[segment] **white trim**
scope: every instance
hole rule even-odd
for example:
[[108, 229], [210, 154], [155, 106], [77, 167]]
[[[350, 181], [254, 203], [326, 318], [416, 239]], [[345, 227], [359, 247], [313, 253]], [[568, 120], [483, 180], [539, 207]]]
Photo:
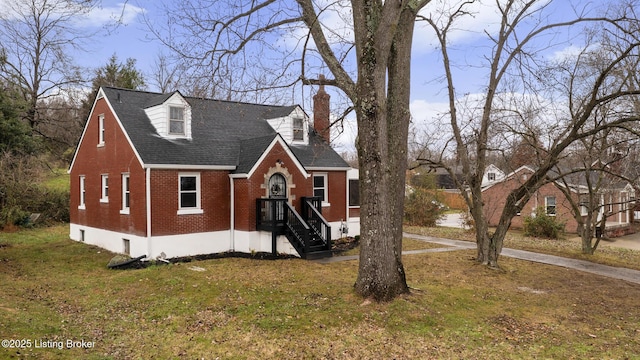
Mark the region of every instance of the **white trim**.
[[142, 168], [149, 169], [164, 169], [187, 170], [225, 170], [232, 171], [236, 169], [236, 166], [226, 165], [190, 165], [168, 164], [144, 164]]
[[[314, 172], [312, 175], [312, 190], [313, 196], [317, 196], [315, 194], [315, 190], [317, 189], [321, 189], [325, 190], [323, 191], [324, 195], [322, 201], [322, 207], [326, 207], [330, 206], [329, 200], [329, 187], [328, 174], [325, 172]], [[315, 184], [315, 177], [322, 177], [323, 179], [323, 186], [321, 187], [316, 187]]]
[[[184, 138], [187, 137], [187, 131], [186, 110], [186, 106], [181, 106], [170, 104], [166, 104], [167, 112], [167, 135], [170, 137]], [[171, 121], [177, 122], [181, 121], [183, 126], [182, 127], [183, 131], [180, 133], [175, 132], [171, 132]], [[182, 110], [182, 120], [176, 119], [171, 119], [171, 111], [173, 108]]]
[[150, 185], [151, 177], [151, 169], [145, 169], [145, 188], [146, 186], [145, 192], [146, 200], [145, 198], [146, 210], [146, 232], [147, 244], [148, 248], [147, 251], [147, 255], [152, 253], [151, 243], [150, 239], [152, 234], [152, 226], [151, 219], [152, 215], [151, 206], [151, 189]]
[[100, 202], [103, 203], [107, 203], [109, 202], [108, 189], [109, 189], [108, 182], [109, 177], [108, 174], [101, 174], [101, 195]]
[[79, 175], [79, 202], [78, 209], [83, 210], [87, 209], [86, 208], [86, 176], [84, 175]]
[[[130, 214], [131, 188], [130, 173], [121, 173], [121, 205], [120, 214], [126, 215]], [[129, 200], [127, 205], [125, 200], [127, 192], [129, 194], [128, 198]], [[124, 179], [128, 179], [127, 183]]]
[[[201, 206], [201, 174], [198, 172], [180, 172], [178, 175], [178, 187], [177, 191], [178, 201], [178, 208], [177, 215], [198, 214], [202, 214], [203, 210]], [[194, 190], [182, 190], [181, 185], [181, 177], [195, 177], [195, 187], [196, 203], [194, 207], [182, 207], [181, 200], [181, 196], [182, 192], [192, 193]]]
[[251, 170], [247, 173], [247, 177], [251, 177], [253, 174], [262, 163], [266, 157], [271, 151], [276, 144], [276, 143], [280, 143], [284, 149], [289, 158], [293, 160], [294, 164], [305, 178], [309, 178], [310, 175], [304, 167], [298, 160], [291, 150], [288, 144], [284, 140], [280, 134], [276, 134], [276, 136], [269, 146], [266, 149], [255, 163]]
[[[557, 197], [553, 195], [545, 195], [544, 199], [545, 205], [545, 214], [549, 216], [556, 216], [557, 214]], [[550, 214], [548, 211], [549, 204], [548, 203], [548, 198], [553, 198], [554, 200], [554, 206], [553, 204], [554, 209], [554, 213]]]
[[346, 171], [353, 170], [352, 168], [348, 167], [307, 167], [306, 169], [309, 171]]
[[235, 185], [234, 178], [229, 174], [230, 182], [230, 223], [229, 227], [230, 231], [230, 251], [235, 251]]
[[98, 124], [99, 129], [98, 138], [98, 142], [97, 146], [102, 148], [105, 144], [105, 129], [104, 118], [104, 114], [99, 114], [98, 116], [98, 120], [99, 126]]

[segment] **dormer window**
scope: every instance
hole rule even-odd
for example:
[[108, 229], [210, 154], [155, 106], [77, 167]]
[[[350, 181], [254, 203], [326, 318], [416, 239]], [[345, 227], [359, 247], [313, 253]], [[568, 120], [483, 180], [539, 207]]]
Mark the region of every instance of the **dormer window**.
[[302, 118], [293, 118], [293, 140], [296, 141], [304, 141], [304, 123]]
[[169, 106], [169, 134], [174, 135], [185, 135], [185, 126], [184, 111], [184, 107]]

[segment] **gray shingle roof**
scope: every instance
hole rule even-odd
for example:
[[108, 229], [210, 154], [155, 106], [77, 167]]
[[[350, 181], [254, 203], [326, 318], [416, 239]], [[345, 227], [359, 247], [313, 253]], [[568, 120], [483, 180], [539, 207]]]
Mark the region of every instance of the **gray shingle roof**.
[[[235, 173], [245, 173], [249, 171], [276, 135], [275, 130], [267, 123], [266, 119], [288, 116], [297, 106], [276, 106], [184, 97], [191, 107], [191, 139], [168, 139], [159, 135], [147, 116], [144, 109], [163, 102], [173, 94], [163, 94], [108, 87], [104, 87], [103, 90], [138, 153], [145, 164], [186, 166], [184, 165], [221, 166], [237, 167]], [[327, 144], [311, 130], [309, 136], [309, 145], [289, 145], [292, 151], [304, 167], [329, 168], [348, 168], [348, 164]]]

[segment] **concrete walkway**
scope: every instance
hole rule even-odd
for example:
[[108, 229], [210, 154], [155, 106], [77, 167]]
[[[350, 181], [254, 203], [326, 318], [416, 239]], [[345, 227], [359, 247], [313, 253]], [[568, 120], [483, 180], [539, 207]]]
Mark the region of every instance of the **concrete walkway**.
[[[520, 250], [504, 248], [501, 253], [502, 256], [568, 268], [616, 279], [624, 280], [636, 284], [640, 284], [640, 271], [624, 268], [620, 268], [593, 263], [588, 261], [566, 258]], [[466, 241], [438, 238], [407, 233], [403, 233], [404, 237], [442, 245], [447, 247], [420, 250], [404, 251], [402, 255], [407, 255], [461, 250], [476, 249], [475, 243]], [[315, 260], [320, 263], [330, 263], [351, 260], [358, 260], [358, 255], [340, 256]]]

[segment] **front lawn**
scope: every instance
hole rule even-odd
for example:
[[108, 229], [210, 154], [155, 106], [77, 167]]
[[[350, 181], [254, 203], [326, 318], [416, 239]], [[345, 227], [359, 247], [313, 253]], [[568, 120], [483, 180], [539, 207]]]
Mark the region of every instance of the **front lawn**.
[[[413, 293], [384, 304], [371, 303], [354, 295], [352, 289], [357, 273], [357, 261], [345, 261], [326, 265], [298, 259], [270, 260], [227, 258], [150, 267], [136, 270], [108, 270], [106, 265], [113, 254], [97, 248], [68, 240], [68, 226], [0, 234], [0, 339], [30, 340], [31, 347], [0, 349], [0, 358], [75, 359], [200, 359], [305, 359], [411, 359], [636, 358], [640, 351], [640, 309], [637, 305], [640, 286], [570, 270], [501, 257], [502, 270], [493, 270], [474, 264], [472, 250], [403, 256], [407, 277]], [[37, 341], [41, 344], [63, 344], [62, 349], [35, 347]], [[67, 348], [68, 340], [86, 348]]]

